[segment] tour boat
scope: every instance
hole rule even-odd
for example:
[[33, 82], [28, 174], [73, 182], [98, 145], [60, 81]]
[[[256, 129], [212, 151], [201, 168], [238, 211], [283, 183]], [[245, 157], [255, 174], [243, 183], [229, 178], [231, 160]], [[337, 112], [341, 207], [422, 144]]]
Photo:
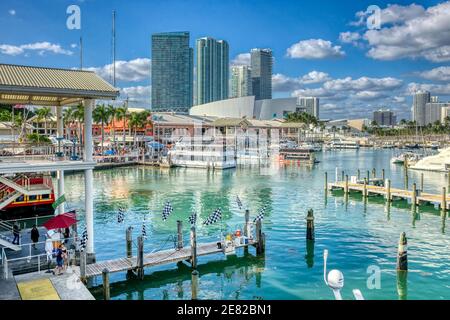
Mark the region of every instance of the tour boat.
[[9, 176], [0, 176], [0, 219], [4, 220], [11, 219], [16, 219], [46, 215], [50, 215], [54, 213], [52, 205], [55, 200], [54, 190], [51, 177], [47, 175], [35, 173], [33, 174], [20, 174]]
[[314, 164], [319, 162], [320, 161], [316, 160], [315, 155], [313, 151], [307, 149], [293, 148], [287, 148], [285, 149], [280, 149], [279, 154], [279, 161], [282, 162], [288, 162], [297, 161], [301, 163], [303, 163]]
[[328, 149], [351, 149], [356, 150], [360, 148], [358, 141], [339, 139], [333, 139], [324, 146]]

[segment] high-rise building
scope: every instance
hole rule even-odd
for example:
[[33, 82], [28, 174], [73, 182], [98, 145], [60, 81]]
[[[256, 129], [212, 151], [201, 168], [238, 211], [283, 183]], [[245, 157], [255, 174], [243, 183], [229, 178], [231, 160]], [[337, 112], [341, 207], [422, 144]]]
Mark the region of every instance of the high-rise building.
[[305, 112], [319, 119], [319, 98], [315, 97], [298, 97], [297, 102], [298, 107], [298, 111], [303, 112]]
[[396, 116], [392, 111], [388, 110], [379, 109], [381, 110], [374, 111], [373, 114], [373, 121], [377, 123], [377, 125], [382, 126], [392, 126], [396, 125]]
[[252, 96], [252, 85], [251, 70], [249, 66], [243, 65], [241, 66], [235, 66], [231, 67], [230, 91], [230, 98], [235, 98], [239, 97]]
[[430, 102], [431, 100], [430, 92], [426, 91], [419, 90], [413, 95], [412, 116], [412, 120], [415, 121], [418, 126], [424, 126], [426, 123], [426, 104]]
[[216, 40], [209, 37], [201, 38], [196, 41], [197, 66], [196, 83], [196, 105], [203, 104], [228, 98], [229, 76], [229, 47], [227, 42], [223, 40]]
[[427, 103], [425, 107], [425, 125], [432, 124], [433, 124], [438, 121], [440, 122], [444, 122], [446, 116], [447, 115], [443, 116], [446, 112], [446, 108], [450, 108], [450, 103], [439, 102], [438, 99], [432, 99], [432, 102]]
[[188, 112], [193, 103], [193, 50], [189, 46], [189, 32], [168, 32], [166, 33], [158, 33], [152, 35], [152, 77], [152, 110], [157, 111], [172, 111], [186, 113]]
[[272, 51], [269, 49], [251, 49], [251, 66], [252, 86], [253, 94], [256, 100], [268, 99], [272, 99], [272, 70], [273, 62]]

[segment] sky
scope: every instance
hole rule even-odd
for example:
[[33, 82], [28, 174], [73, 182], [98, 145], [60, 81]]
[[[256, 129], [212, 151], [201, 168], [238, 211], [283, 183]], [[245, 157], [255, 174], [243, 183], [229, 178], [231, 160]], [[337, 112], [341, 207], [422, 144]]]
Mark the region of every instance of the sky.
[[[121, 99], [129, 98], [130, 106], [151, 108], [151, 33], [172, 31], [189, 31], [192, 48], [196, 39], [206, 36], [226, 40], [229, 44], [231, 65], [248, 64], [250, 48], [272, 48], [274, 56], [273, 79], [273, 97], [316, 96], [320, 98], [320, 118], [338, 119], [347, 118], [372, 118], [372, 111], [388, 107], [396, 113], [398, 119], [411, 119], [412, 93], [419, 89], [428, 90], [442, 101], [450, 101], [450, 1], [404, 1], [326, 0], [322, 1], [254, 0], [145, 0], [1, 0], [0, 7], [0, 63], [68, 68], [80, 68], [79, 38], [83, 38], [83, 68], [96, 72], [107, 81], [111, 81], [112, 45], [112, 11], [116, 10], [116, 71], [117, 85], [121, 90]], [[80, 7], [80, 29], [68, 29], [67, 22], [73, 12], [66, 13], [71, 4]], [[367, 10], [372, 5], [378, 6], [379, 11]]]

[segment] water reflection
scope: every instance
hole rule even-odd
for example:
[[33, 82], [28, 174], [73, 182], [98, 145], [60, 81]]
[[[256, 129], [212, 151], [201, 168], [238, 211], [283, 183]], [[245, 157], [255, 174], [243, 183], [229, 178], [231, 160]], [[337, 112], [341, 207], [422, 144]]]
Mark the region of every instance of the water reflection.
[[314, 265], [314, 256], [315, 246], [315, 242], [311, 240], [306, 240], [306, 251], [305, 260], [308, 267], [308, 268], [312, 268]]
[[407, 300], [408, 292], [407, 284], [407, 280], [408, 272], [406, 271], [397, 271], [397, 287], [398, 299], [401, 300]]

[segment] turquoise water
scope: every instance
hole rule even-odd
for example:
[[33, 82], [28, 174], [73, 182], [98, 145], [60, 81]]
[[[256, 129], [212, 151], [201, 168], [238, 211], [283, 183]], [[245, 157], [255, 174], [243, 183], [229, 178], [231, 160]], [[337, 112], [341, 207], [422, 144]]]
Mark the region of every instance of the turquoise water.
[[[184, 220], [185, 238], [188, 239], [188, 217], [194, 209], [199, 213], [201, 222], [217, 207], [223, 208], [223, 222], [214, 226], [199, 226], [199, 241], [217, 240], [221, 230], [234, 230], [244, 222], [244, 212], [238, 208], [235, 199], [237, 194], [250, 210], [252, 219], [263, 205], [268, 205], [262, 229], [266, 234], [266, 256], [257, 256], [252, 248], [246, 257], [242, 251], [235, 258], [216, 255], [199, 258], [199, 299], [334, 299], [333, 293], [323, 282], [323, 249], [329, 249], [328, 269], [340, 269], [345, 275], [345, 286], [342, 292], [344, 298], [352, 299], [352, 289], [359, 288], [367, 299], [450, 299], [450, 238], [438, 211], [431, 206], [420, 208], [414, 215], [406, 202], [396, 202], [389, 209], [381, 198], [371, 198], [365, 204], [360, 195], [351, 195], [347, 202], [341, 193], [325, 195], [324, 186], [324, 171], [328, 172], [329, 181], [333, 180], [336, 166], [354, 176], [358, 167], [363, 173], [375, 167], [379, 175], [384, 167], [395, 188], [403, 186], [403, 167], [389, 164], [393, 151], [360, 150], [352, 151], [326, 152], [318, 155], [320, 163], [314, 167], [296, 166], [279, 167], [276, 163], [262, 167], [245, 167], [219, 172], [209, 172], [197, 169], [162, 169], [147, 167], [122, 168], [94, 172], [95, 244], [97, 261], [125, 256], [125, 230], [128, 225], [134, 225], [134, 238], [140, 234], [144, 217], [148, 236], [145, 242], [145, 252], [173, 246], [170, 236], [176, 233], [176, 219]], [[126, 279], [126, 274], [111, 274], [111, 299], [191, 299], [190, 268], [185, 264], [172, 264], [161, 267], [146, 268], [144, 281]], [[66, 176], [66, 191], [69, 207], [77, 209], [83, 221], [83, 174]], [[396, 256], [399, 234], [404, 231], [408, 236], [409, 270], [406, 279], [397, 279]], [[438, 173], [425, 173], [425, 190], [438, 193], [447, 182], [446, 177]], [[309, 208], [314, 209], [316, 238], [314, 245], [305, 242], [306, 213]], [[381, 269], [380, 289], [367, 286], [369, 266]], [[161, 216], [163, 205], [169, 199], [175, 209], [168, 221], [163, 222]], [[117, 208], [122, 205], [128, 208], [124, 224], [117, 224]], [[101, 279], [95, 279], [92, 293], [101, 298]], [[409, 183], [420, 182], [420, 173], [409, 171]]]

